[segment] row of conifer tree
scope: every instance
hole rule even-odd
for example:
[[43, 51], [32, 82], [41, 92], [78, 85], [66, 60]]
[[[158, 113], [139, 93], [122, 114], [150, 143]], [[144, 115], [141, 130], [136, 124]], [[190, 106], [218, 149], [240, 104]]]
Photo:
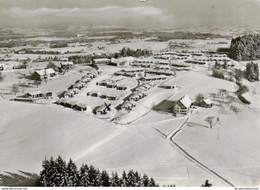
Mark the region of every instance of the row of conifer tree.
[[153, 178], [149, 178], [146, 174], [141, 175], [136, 171], [131, 170], [127, 172], [123, 171], [123, 173], [119, 176], [117, 172], [113, 172], [110, 174], [105, 170], [101, 171], [93, 166], [84, 164], [78, 170], [76, 164], [70, 159], [67, 164], [59, 155], [55, 161], [51, 156], [50, 160], [45, 159], [42, 164], [43, 169], [40, 173], [40, 182], [41, 186], [54, 187], [54, 186], [59, 187], [91, 186], [94, 187], [100, 186], [107, 187], [111, 186], [118, 187], [154, 187], [158, 186]]

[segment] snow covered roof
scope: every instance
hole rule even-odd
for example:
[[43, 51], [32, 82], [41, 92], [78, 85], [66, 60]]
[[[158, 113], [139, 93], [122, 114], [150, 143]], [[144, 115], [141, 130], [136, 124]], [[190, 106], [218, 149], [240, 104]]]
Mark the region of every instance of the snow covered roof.
[[26, 93], [30, 95], [35, 95], [42, 94], [42, 91], [35, 91], [34, 92]]
[[60, 58], [60, 61], [68, 61], [70, 59], [67, 57], [64, 57]]
[[136, 72], [141, 71], [139, 72], [146, 71], [144, 69], [136, 68], [126, 68], [128, 69], [123, 69], [120, 71], [125, 72]]
[[46, 75], [44, 74], [50, 75], [48, 74], [53, 74], [56, 72], [51, 68], [47, 68], [49, 69], [44, 69], [36, 71], [35, 72], [41, 76]]
[[81, 103], [77, 103], [76, 107], [77, 106], [81, 108], [87, 108], [87, 106], [86, 105]]
[[62, 62], [59, 64], [64, 65], [74, 65], [74, 63], [72, 62]]
[[97, 59], [93, 59], [95, 63], [109, 62], [112, 61], [110, 59], [106, 58], [95, 58]]
[[186, 108], [189, 108], [192, 102], [187, 94], [181, 98], [180, 101]]
[[30, 58], [26, 57], [22, 57], [18, 58], [18, 60], [28, 60]]
[[207, 104], [209, 105], [214, 103], [212, 101], [211, 99], [205, 99], [203, 101]]

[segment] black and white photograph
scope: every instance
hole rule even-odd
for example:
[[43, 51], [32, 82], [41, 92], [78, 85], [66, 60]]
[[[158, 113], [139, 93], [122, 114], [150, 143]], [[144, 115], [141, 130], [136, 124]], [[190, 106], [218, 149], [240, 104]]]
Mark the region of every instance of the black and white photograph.
[[169, 188], [190, 187], [247, 188], [258, 189], [260, 185], [260, 88], [259, 75], [260, 53], [260, 0], [0, 0], [0, 188], [7, 188], [63, 187], [148, 187]]

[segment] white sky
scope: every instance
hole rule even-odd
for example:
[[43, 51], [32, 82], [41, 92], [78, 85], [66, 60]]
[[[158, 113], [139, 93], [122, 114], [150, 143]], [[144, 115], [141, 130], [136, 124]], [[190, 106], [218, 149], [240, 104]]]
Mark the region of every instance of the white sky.
[[260, 24], [259, 0], [148, 0], [145, 2], [139, 2], [139, 0], [0, 0], [0, 26], [24, 26], [29, 25], [69, 26], [73, 24], [78, 25], [107, 25], [130, 26], [149, 26], [153, 27], [160, 26], [178, 25], [187, 26], [195, 25], [236, 24], [242, 24], [247, 23]]

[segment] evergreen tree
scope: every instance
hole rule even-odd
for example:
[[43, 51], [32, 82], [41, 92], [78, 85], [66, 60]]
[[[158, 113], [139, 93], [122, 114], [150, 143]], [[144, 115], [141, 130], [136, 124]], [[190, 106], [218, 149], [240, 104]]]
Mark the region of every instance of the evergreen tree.
[[103, 170], [100, 175], [100, 181], [99, 179], [100, 183], [100, 186], [105, 187], [109, 187], [111, 185], [110, 180], [109, 174], [104, 170]]
[[55, 186], [62, 187], [67, 186], [68, 184], [68, 180], [66, 170], [66, 162], [64, 161], [63, 160], [59, 155], [58, 157], [55, 161], [55, 165], [57, 172], [56, 170]]
[[120, 187], [122, 185], [121, 182], [121, 181], [116, 171], [115, 173], [113, 172], [112, 171], [111, 180], [111, 186], [114, 187]]
[[3, 182], [3, 178], [1, 174], [0, 177], [0, 187]]
[[128, 187], [129, 182], [128, 181], [128, 177], [125, 171], [123, 171], [121, 179], [121, 183], [123, 187]]
[[135, 186], [137, 187], [141, 187], [142, 185], [142, 179], [140, 174], [136, 171], [134, 174], [135, 178]]
[[42, 164], [43, 169], [40, 173], [40, 184], [43, 186], [47, 186], [47, 185], [49, 181], [49, 173], [50, 167], [50, 163], [45, 157], [45, 159]]
[[89, 186], [94, 186], [92, 187], [99, 186], [100, 186], [99, 177], [100, 173], [98, 169], [95, 169], [95, 167], [91, 165], [89, 168], [88, 172], [89, 182]]
[[136, 182], [135, 179], [135, 175], [133, 171], [134, 170], [130, 170], [127, 175], [128, 181], [127, 185], [125, 186], [130, 187], [134, 187]]
[[142, 186], [147, 187], [148, 187], [150, 182], [148, 176], [145, 174], [144, 173], [142, 180]]
[[149, 186], [150, 187], [154, 187], [158, 186], [155, 182], [153, 178], [150, 178], [149, 183], [148, 187]]
[[256, 63], [250, 62], [252, 63], [247, 63], [246, 67], [246, 71], [245, 71], [247, 79], [251, 82], [258, 81], [259, 81], [259, 73], [258, 64]]
[[200, 185], [203, 187], [211, 187], [212, 185], [213, 184], [209, 183], [209, 180], [206, 180], [204, 184]]
[[40, 179], [39, 181], [41, 186], [52, 187], [56, 186], [61, 187], [90, 186], [94, 187], [98, 186], [109, 187], [109, 186], [118, 187], [122, 186], [127, 187], [137, 187], [141, 186], [148, 187], [148, 186], [152, 187], [159, 186], [155, 182], [153, 178], [149, 178], [145, 173], [142, 178], [141, 175], [136, 171], [131, 170], [127, 173], [123, 171], [121, 179], [116, 172], [110, 176], [104, 169], [100, 174], [100, 171], [93, 166], [83, 165], [78, 172], [76, 165], [70, 158], [68, 165], [59, 155], [55, 162], [51, 156], [50, 160], [45, 159], [42, 164], [43, 169], [40, 173]]
[[78, 181], [79, 186], [83, 186], [85, 187], [89, 186], [90, 181], [89, 183], [88, 172], [89, 168], [88, 165], [82, 165], [81, 169], [80, 167], [79, 176], [79, 183]]
[[47, 172], [48, 182], [47, 180], [46, 186], [51, 187], [52, 185], [52, 187], [56, 186], [55, 184], [55, 180], [57, 172], [55, 162], [53, 158], [51, 157], [50, 161], [49, 162], [49, 166]]
[[67, 186], [69, 186], [73, 187], [78, 186], [78, 180], [79, 182], [78, 176], [79, 178], [77, 168], [74, 162], [70, 159], [67, 165], [66, 171], [67, 175], [67, 184], [68, 182]]

